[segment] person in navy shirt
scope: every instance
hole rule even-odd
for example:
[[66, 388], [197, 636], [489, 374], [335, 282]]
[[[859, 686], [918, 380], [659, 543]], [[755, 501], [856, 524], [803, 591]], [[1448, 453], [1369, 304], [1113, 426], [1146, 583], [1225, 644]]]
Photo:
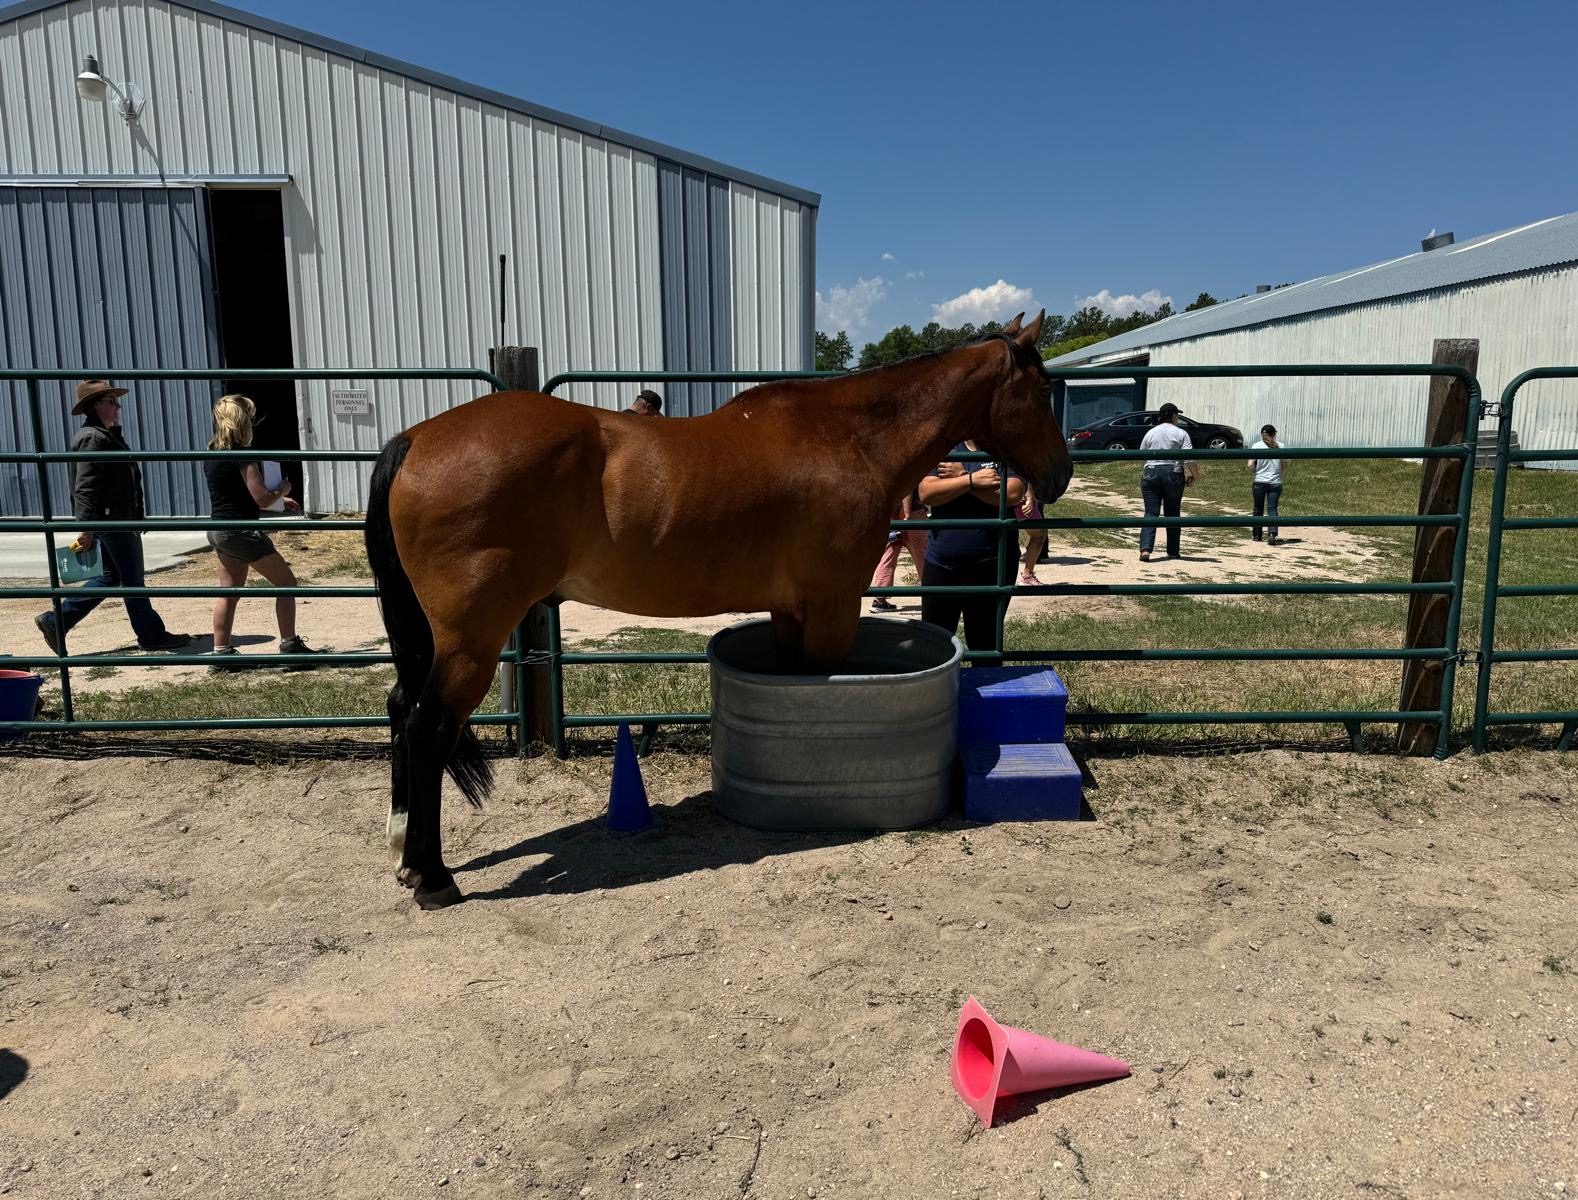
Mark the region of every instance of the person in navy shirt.
[[[933, 519], [969, 519], [996, 518], [999, 510], [999, 488], [1006, 488], [1009, 513], [1015, 510], [1024, 494], [1024, 479], [1005, 465], [992, 462], [967, 463], [943, 461], [921, 482], [919, 500], [930, 507]], [[952, 586], [997, 585], [999, 533], [985, 528], [933, 529], [928, 539], [922, 576], [923, 585]], [[929, 593], [922, 596], [921, 619], [955, 633], [962, 615], [966, 646], [971, 650], [994, 650], [998, 609], [1007, 599], [997, 596], [942, 595]], [[954, 452], [979, 451], [974, 442], [967, 441], [954, 446]]]

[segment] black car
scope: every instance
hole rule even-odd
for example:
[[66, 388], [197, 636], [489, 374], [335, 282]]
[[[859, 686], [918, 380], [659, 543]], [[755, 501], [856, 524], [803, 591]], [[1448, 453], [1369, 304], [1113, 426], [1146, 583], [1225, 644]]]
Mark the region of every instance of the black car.
[[[1067, 443], [1070, 450], [1137, 449], [1146, 433], [1159, 419], [1156, 411], [1139, 411], [1119, 414], [1068, 432]], [[1198, 421], [1179, 414], [1178, 425], [1188, 433], [1194, 448], [1227, 449], [1243, 448], [1245, 444], [1241, 431], [1231, 426]]]

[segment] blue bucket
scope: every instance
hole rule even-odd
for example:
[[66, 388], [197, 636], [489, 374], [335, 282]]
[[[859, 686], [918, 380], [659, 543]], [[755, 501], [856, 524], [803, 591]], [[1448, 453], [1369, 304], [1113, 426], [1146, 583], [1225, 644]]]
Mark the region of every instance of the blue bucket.
[[[35, 715], [38, 695], [43, 682], [43, 676], [32, 672], [0, 669], [0, 721], [31, 721]], [[0, 732], [0, 741], [16, 740], [25, 736], [25, 732]]]

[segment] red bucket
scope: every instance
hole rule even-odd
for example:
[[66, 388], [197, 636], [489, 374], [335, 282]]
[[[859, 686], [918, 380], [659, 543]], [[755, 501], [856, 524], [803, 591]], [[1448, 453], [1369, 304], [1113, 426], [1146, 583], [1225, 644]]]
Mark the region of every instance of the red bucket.
[[[44, 679], [41, 675], [32, 672], [0, 669], [0, 722], [17, 721], [31, 721], [35, 716], [38, 696]], [[0, 731], [0, 741], [16, 740], [26, 735], [24, 731]]]

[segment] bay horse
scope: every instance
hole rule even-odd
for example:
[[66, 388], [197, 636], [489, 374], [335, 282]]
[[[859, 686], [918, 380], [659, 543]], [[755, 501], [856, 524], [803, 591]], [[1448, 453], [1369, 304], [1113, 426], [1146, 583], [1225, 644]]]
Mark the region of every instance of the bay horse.
[[444, 770], [476, 806], [491, 785], [491, 767], [467, 721], [489, 690], [503, 645], [533, 603], [572, 600], [643, 616], [700, 616], [739, 611], [770, 613], [782, 663], [797, 670], [831, 671], [848, 655], [893, 508], [957, 443], [969, 439], [1022, 474], [1046, 503], [1064, 493], [1073, 471], [1036, 348], [1045, 313], [958, 348], [836, 378], [775, 382], [748, 389], [711, 414], [683, 420], [601, 410], [530, 391], [494, 393], [425, 420], [387, 442], [373, 469], [365, 538], [398, 679], [387, 698], [393, 747], [388, 842], [400, 859], [396, 877], [425, 909], [445, 907], [463, 898], [442, 859], [439, 814]]

